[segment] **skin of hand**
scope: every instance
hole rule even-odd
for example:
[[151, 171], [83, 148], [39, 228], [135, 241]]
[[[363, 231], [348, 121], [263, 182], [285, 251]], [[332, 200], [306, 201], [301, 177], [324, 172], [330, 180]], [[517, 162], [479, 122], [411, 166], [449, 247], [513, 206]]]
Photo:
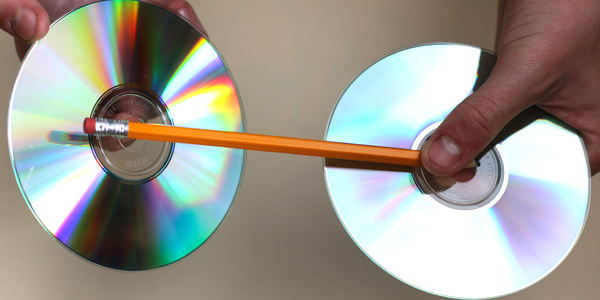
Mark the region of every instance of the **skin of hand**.
[[499, 4], [496, 42], [497, 62], [489, 78], [478, 90], [468, 97], [449, 114], [422, 149], [422, 162], [427, 171], [437, 176], [463, 177], [465, 170], [457, 172], [482, 151], [485, 147], [511, 119], [524, 109], [535, 104], [579, 130], [585, 143], [592, 174], [600, 172], [600, 2], [593, 0], [574, 0], [570, 1], [552, 0], [500, 0]]
[[[7, 32], [15, 38], [15, 44], [18, 56], [22, 60], [27, 52], [32, 43], [44, 37], [47, 33], [51, 24], [65, 14], [84, 5], [98, 0], [0, 0], [0, 28]], [[186, 0], [153, 0], [145, 2], [155, 3], [166, 7], [176, 12], [196, 26], [201, 32], [207, 36], [206, 32], [191, 6]]]
[[[34, 42], [44, 37], [48, 32], [50, 24], [67, 13], [77, 8], [89, 3], [97, 1], [95, 0], [0, 0], [0, 27], [14, 37], [18, 56], [22, 60], [30, 47]], [[156, 3], [173, 10], [196, 26], [207, 37], [206, 32], [189, 3], [184, 0], [155, 0], [146, 2]], [[103, 143], [108, 151], [116, 151], [131, 144], [133, 140], [108, 137], [103, 137]], [[115, 119], [126, 119], [130, 121], [140, 121], [135, 119], [130, 119], [130, 113], [123, 112], [115, 116]], [[135, 107], [123, 107], [123, 109], [133, 112], [138, 109]]]

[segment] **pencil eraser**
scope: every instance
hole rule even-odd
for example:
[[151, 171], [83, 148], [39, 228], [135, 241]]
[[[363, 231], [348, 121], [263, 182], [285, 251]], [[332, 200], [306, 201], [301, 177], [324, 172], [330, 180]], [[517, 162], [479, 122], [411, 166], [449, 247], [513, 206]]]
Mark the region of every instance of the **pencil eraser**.
[[93, 134], [95, 133], [95, 129], [96, 121], [94, 118], [85, 118], [83, 125], [84, 132], [88, 134]]

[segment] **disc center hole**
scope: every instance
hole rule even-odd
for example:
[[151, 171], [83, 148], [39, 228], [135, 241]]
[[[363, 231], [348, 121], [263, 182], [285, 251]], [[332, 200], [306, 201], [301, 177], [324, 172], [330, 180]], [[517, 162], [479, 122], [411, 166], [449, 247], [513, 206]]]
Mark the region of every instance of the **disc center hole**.
[[[100, 117], [108, 119], [125, 120], [131, 122], [138, 122], [145, 123], [150, 119], [155, 118], [155, 112], [150, 109], [148, 99], [140, 95], [132, 94], [125, 94], [115, 98], [109, 107]], [[122, 139], [111, 137], [103, 137], [101, 140], [105, 150], [110, 151], [115, 151], [124, 150], [132, 152], [137, 152], [142, 150], [146, 144], [146, 141], [126, 138]]]
[[456, 182], [468, 182], [474, 179], [477, 174], [477, 167], [474, 167], [470, 168], [466, 168], [461, 170], [456, 173], [449, 176], [451, 180], [455, 181]]
[[[413, 174], [413, 178], [422, 193], [427, 195], [433, 200], [447, 207], [458, 210], [472, 210], [484, 207], [491, 207], [503, 193], [508, 180], [507, 176], [505, 163], [501, 148], [497, 145], [481, 157], [478, 166], [474, 168], [464, 169], [454, 175], [443, 177], [434, 176], [428, 172], [423, 168], [415, 168]], [[415, 150], [421, 150], [425, 143], [441, 122], [431, 125], [423, 130], [417, 137], [411, 148]]]
[[[131, 122], [146, 123], [150, 116], [147, 112], [147, 108], [145, 107], [145, 103], [135, 98], [139, 97], [146, 102], [148, 100], [138, 95], [125, 95], [120, 100], [128, 104], [126, 104], [117, 109], [117, 113], [111, 119], [124, 120]], [[131, 152], [141, 151], [146, 144], [146, 141], [126, 138], [124, 139], [106, 137], [107, 143], [117, 145], [121, 148]]]
[[[105, 171], [115, 177], [129, 183], [138, 183], [147, 181], [157, 176], [169, 162], [174, 145], [171, 143], [112, 137], [93, 137], [91, 145], [96, 158]], [[172, 125], [166, 106], [156, 94], [140, 86], [123, 85], [114, 87], [105, 93], [98, 101], [92, 113], [92, 117], [119, 120], [126, 120], [130, 122], [153, 123], [159, 124]]]

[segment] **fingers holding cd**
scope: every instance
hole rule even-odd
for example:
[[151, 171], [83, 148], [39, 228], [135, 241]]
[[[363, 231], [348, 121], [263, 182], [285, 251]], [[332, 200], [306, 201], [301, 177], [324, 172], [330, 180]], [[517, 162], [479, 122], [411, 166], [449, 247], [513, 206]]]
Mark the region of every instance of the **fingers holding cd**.
[[19, 0], [15, 1], [11, 0], [0, 0], [0, 27], [5, 31], [14, 37], [18, 41], [30, 43], [39, 39], [46, 35], [49, 25], [49, 18], [48, 14], [42, 5], [37, 0]]
[[452, 112], [439, 128], [425, 148], [423, 162], [428, 171], [436, 175], [448, 175], [457, 171], [480, 152], [512, 117], [529, 106], [536, 104], [581, 132], [586, 144], [592, 175], [600, 171], [600, 125], [597, 121], [600, 104], [597, 100], [600, 90], [597, 83], [600, 77], [600, 57], [597, 47], [600, 30], [596, 24], [599, 10], [595, 2], [584, 0], [574, 1], [567, 5], [559, 1], [501, 1], [499, 7], [497, 41], [498, 62], [490, 78], [480, 89], [470, 96]]
[[[77, 8], [95, 2], [94, 0], [68, 0], [58, 1], [40, 0], [39, 2], [35, 0], [20, 0], [16, 1], [4, 0], [0, 0], [0, 25], [3, 30], [15, 37], [15, 45], [18, 57], [21, 61], [29, 49], [32, 43], [44, 37], [47, 33], [50, 25], [64, 15]], [[160, 4], [176, 12], [197, 27], [204, 35], [208, 36], [206, 31], [200, 21], [190, 4], [184, 0], [149, 0], [148, 2]]]
[[478, 90], [464, 100], [449, 114], [424, 146], [422, 154], [422, 161], [425, 168], [431, 173], [438, 176], [445, 176], [453, 174], [461, 170], [465, 165], [473, 160], [493, 139], [508, 122], [521, 111], [528, 107], [535, 97], [529, 93], [519, 93], [523, 88], [520, 78], [511, 78], [512, 83], [495, 79], [499, 77], [493, 72], [488, 81]]

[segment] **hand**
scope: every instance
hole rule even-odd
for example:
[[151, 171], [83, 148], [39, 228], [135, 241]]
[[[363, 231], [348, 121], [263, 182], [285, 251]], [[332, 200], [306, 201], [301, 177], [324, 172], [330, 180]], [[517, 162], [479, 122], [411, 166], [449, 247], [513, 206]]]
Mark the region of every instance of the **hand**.
[[497, 63], [486, 83], [454, 109], [435, 132], [423, 148], [422, 161], [427, 171], [438, 176], [451, 175], [461, 177], [459, 170], [481, 152], [485, 147], [512, 118], [527, 107], [535, 104], [569, 124], [581, 132], [587, 149], [592, 175], [600, 171], [600, 20], [600, 2], [592, 0], [575, 0], [571, 1], [551, 0], [500, 0], [496, 41]]
[[[15, 38], [15, 44], [19, 58], [22, 60], [32, 43], [42, 38], [47, 34], [50, 24], [68, 12], [89, 3], [97, 1], [98, 0], [0, 0], [0, 27]], [[195, 13], [190, 4], [184, 0], [153, 0], [148, 2], [156, 3], [167, 7], [175, 11], [199, 28], [201, 32], [207, 35], [206, 32]]]

